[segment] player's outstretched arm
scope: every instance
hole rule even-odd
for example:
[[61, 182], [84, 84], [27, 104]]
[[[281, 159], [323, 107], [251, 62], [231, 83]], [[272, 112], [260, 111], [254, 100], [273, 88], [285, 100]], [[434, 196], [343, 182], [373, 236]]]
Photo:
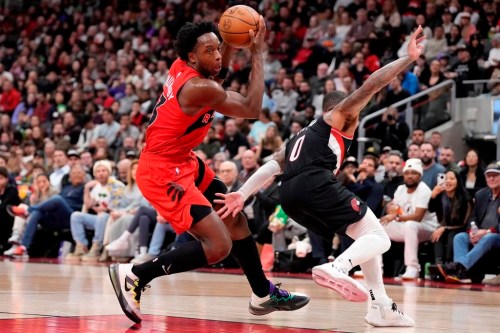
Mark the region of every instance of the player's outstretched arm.
[[283, 148], [275, 155], [274, 159], [268, 162], [258, 169], [245, 183], [238, 191], [225, 194], [221, 193], [216, 193], [216, 195], [222, 199], [215, 199], [214, 203], [225, 205], [216, 212], [224, 219], [232, 213], [232, 216], [235, 217], [237, 213], [243, 209], [244, 203], [250, 195], [254, 193], [270, 180], [273, 177], [281, 173], [284, 168], [285, 158], [285, 148]]
[[[255, 35], [252, 29], [249, 31], [251, 42], [249, 49], [252, 55], [252, 64], [247, 95], [243, 96], [239, 93], [227, 91], [222, 98], [217, 100], [210, 104], [215, 110], [227, 116], [239, 118], [258, 118], [262, 108], [262, 102], [264, 91], [264, 82], [263, 57], [262, 53], [265, 46], [266, 27], [264, 18], [260, 15], [259, 29]], [[205, 98], [210, 98], [210, 93]]]
[[[357, 118], [362, 109], [364, 108], [373, 96], [377, 92], [390, 83], [390, 81], [406, 68], [410, 64], [418, 58], [423, 51], [424, 46], [420, 43], [425, 39], [425, 36], [421, 37], [417, 37], [422, 33], [423, 29], [420, 25], [411, 36], [408, 46], [407, 56], [394, 61], [390, 63], [371, 74], [361, 87], [354, 92], [337, 105], [331, 110], [335, 111], [337, 110], [344, 114], [346, 117]], [[333, 117], [332, 112], [330, 112], [325, 117], [325, 119], [331, 126]]]

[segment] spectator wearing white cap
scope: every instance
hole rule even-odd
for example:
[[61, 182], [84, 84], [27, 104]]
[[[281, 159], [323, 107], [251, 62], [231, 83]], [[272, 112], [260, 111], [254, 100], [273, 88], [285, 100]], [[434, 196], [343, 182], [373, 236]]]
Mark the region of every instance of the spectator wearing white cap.
[[[80, 212], [73, 212], [70, 219], [72, 236], [76, 243], [76, 247], [74, 252], [69, 254], [65, 259], [72, 260], [80, 260], [92, 262], [96, 262], [100, 255], [103, 243], [106, 224], [109, 217], [110, 210], [122, 208], [120, 205], [122, 201], [121, 198], [124, 195], [125, 185], [121, 182], [112, 177], [112, 166], [110, 161], [106, 160], [99, 160], [94, 164], [93, 171], [95, 179], [85, 184], [84, 189], [84, 209]], [[94, 230], [94, 235], [92, 239], [92, 247], [88, 250], [88, 241], [86, 237], [86, 230]], [[92, 210], [95, 214], [88, 213], [86, 212]]]
[[428, 211], [428, 204], [432, 193], [429, 187], [420, 180], [423, 174], [422, 162], [418, 159], [408, 159], [403, 170], [404, 184], [399, 186], [394, 195], [394, 199], [387, 205], [386, 209], [387, 215], [383, 216], [380, 220], [390, 239], [397, 242], [404, 242], [404, 258], [406, 270], [401, 278], [409, 280], [418, 278], [420, 269], [418, 258], [418, 249], [419, 243], [430, 240], [432, 234], [438, 226], [436, 215]]

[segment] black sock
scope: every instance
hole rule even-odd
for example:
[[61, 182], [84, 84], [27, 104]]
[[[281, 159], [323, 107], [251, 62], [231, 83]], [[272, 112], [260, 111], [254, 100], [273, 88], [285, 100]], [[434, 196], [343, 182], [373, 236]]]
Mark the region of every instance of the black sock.
[[150, 282], [152, 280], [160, 276], [173, 274], [188, 271], [208, 265], [207, 259], [200, 241], [191, 241], [181, 245], [177, 248], [159, 256], [151, 261], [139, 265], [135, 265], [132, 267], [132, 271], [139, 279], [139, 283], [143, 286]]
[[238, 262], [247, 278], [253, 292], [253, 293], [259, 297], [264, 297], [270, 294], [270, 284], [263, 271], [260, 259], [255, 242], [252, 235], [250, 235], [244, 239], [233, 241], [231, 254]]

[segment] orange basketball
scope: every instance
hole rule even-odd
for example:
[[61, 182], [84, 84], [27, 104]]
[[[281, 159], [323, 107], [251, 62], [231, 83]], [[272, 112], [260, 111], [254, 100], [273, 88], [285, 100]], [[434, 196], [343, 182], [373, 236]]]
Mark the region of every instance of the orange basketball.
[[250, 39], [249, 30], [251, 29], [255, 32], [257, 32], [259, 24], [260, 16], [253, 8], [245, 5], [237, 5], [229, 8], [223, 13], [220, 19], [218, 27], [222, 39], [229, 45], [236, 48], [244, 48], [250, 45]]

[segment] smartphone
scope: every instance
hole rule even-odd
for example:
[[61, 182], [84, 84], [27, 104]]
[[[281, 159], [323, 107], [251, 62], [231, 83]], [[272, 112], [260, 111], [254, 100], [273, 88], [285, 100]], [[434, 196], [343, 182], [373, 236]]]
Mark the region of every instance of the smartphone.
[[445, 174], [443, 173], [439, 173], [437, 176], [437, 184], [443, 187], [444, 187], [445, 181]]

